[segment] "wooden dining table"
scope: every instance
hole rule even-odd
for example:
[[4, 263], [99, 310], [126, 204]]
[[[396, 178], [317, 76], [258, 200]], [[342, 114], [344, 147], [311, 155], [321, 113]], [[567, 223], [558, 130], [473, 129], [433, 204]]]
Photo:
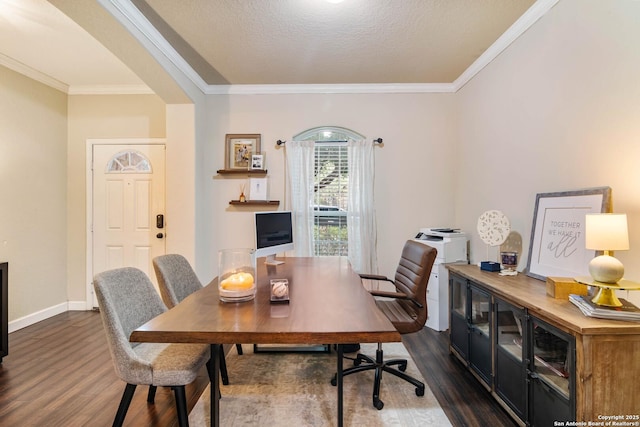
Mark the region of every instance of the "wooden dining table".
[[[134, 330], [129, 338], [131, 342], [198, 343], [211, 344], [211, 374], [211, 426], [219, 426], [219, 399], [220, 395], [219, 374], [220, 352], [223, 344], [247, 343], [256, 344], [303, 344], [307, 345], [336, 344], [337, 413], [338, 426], [343, 426], [343, 344], [355, 343], [399, 342], [402, 338], [389, 320], [377, 307], [374, 299], [363, 286], [358, 275], [352, 270], [347, 259], [343, 257], [289, 257], [281, 259], [285, 263], [278, 265], [266, 265], [263, 258], [256, 261], [256, 294], [254, 299], [246, 302], [222, 302], [219, 297], [217, 277], [202, 289], [190, 295], [176, 306]], [[289, 284], [289, 303], [271, 303], [271, 279], [287, 279]], [[327, 382], [331, 380], [334, 372], [327, 372]]]

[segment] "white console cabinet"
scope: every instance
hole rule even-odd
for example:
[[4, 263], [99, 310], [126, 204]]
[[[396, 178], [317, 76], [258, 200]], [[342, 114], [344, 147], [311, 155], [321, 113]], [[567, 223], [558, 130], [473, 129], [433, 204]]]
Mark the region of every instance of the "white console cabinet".
[[438, 231], [443, 229], [426, 228], [420, 229], [421, 237], [413, 240], [434, 247], [438, 253], [432, 269], [431, 275], [427, 289], [427, 295], [428, 317], [426, 326], [438, 331], [443, 331], [449, 328], [449, 288], [448, 271], [444, 264], [455, 263], [467, 263], [467, 238], [465, 233], [457, 231], [448, 232]]

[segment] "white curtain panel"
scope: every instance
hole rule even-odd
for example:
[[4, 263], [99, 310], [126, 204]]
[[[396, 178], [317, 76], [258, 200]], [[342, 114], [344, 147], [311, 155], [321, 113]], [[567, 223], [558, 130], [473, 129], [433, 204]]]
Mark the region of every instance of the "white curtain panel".
[[374, 181], [375, 175], [374, 142], [362, 140], [356, 141], [348, 140], [348, 163], [349, 177], [348, 200], [348, 257], [354, 272], [376, 274], [378, 270], [376, 249], [377, 235], [376, 218], [374, 206]]
[[285, 147], [289, 186], [290, 190], [289, 199], [289, 205], [292, 212], [294, 241], [294, 255], [302, 257], [309, 257], [314, 256], [313, 243], [313, 200], [314, 178], [313, 174], [315, 157], [314, 152], [314, 141], [288, 141]]

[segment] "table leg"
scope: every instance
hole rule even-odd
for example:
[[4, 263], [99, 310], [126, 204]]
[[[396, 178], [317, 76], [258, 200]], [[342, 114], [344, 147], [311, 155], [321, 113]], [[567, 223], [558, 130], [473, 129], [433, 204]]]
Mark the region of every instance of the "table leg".
[[337, 416], [338, 418], [337, 423], [338, 427], [343, 427], [343, 345], [338, 343], [337, 348], [337, 376], [336, 374], [337, 384], [338, 400], [337, 404], [338, 412]]
[[210, 374], [210, 425], [213, 427], [219, 427], [219, 410], [220, 388], [219, 376], [220, 368], [220, 352], [223, 351], [222, 346], [218, 344], [210, 344], [211, 354], [212, 371]]

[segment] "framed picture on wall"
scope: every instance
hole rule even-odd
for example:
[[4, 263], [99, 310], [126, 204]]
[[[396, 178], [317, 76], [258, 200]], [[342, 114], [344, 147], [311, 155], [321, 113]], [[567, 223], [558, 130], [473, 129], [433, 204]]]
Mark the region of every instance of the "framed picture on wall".
[[595, 250], [586, 250], [585, 245], [585, 214], [590, 213], [606, 213], [611, 212], [611, 189], [607, 187], [600, 187], [584, 190], [537, 194], [536, 198], [527, 266], [527, 275], [543, 281], [549, 276], [570, 277], [588, 275], [588, 264], [596, 255]]
[[230, 170], [237, 170], [241, 169], [245, 170], [249, 169], [253, 154], [260, 153], [261, 138], [261, 134], [227, 134], [225, 140], [225, 169]]
[[251, 158], [251, 162], [249, 168], [251, 170], [263, 170], [264, 168], [264, 155], [260, 154], [253, 154]]

